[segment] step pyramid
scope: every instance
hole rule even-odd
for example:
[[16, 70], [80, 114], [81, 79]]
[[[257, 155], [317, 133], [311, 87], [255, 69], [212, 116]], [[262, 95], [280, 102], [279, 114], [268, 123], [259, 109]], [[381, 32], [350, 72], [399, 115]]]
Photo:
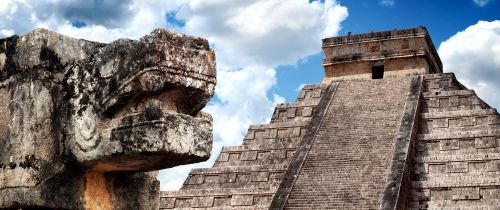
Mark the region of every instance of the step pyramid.
[[441, 62], [426, 29], [418, 28], [371, 33], [323, 39], [325, 77], [322, 84], [304, 86], [295, 103], [278, 104], [269, 124], [251, 125], [241, 146], [224, 147], [213, 167], [192, 170], [180, 191], [161, 192], [160, 209], [496, 209], [500, 208], [500, 116], [497, 111], [482, 100], [458, 81], [453, 73], [443, 73]]

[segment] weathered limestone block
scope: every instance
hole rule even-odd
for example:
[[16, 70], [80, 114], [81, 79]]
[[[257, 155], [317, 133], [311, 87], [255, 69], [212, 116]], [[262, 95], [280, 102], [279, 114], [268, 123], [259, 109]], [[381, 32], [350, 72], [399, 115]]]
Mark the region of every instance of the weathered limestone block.
[[210, 156], [212, 140], [211, 116], [200, 111], [214, 94], [215, 78], [215, 56], [205, 39], [169, 32], [160, 28], [138, 40], [122, 39], [106, 44], [71, 38], [41, 28], [24, 35], [0, 39], [0, 209], [21, 208], [90, 209], [157, 209], [159, 200], [159, 184], [154, 170], [206, 160]]

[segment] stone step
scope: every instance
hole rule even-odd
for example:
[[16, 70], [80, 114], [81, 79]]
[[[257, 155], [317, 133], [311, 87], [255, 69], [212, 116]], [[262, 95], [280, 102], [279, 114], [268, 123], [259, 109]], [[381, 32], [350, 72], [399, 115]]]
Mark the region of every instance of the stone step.
[[309, 120], [311, 118], [316, 106], [318, 105], [320, 98], [317, 98], [309, 100], [300, 102], [292, 103], [288, 103], [278, 104], [276, 107], [271, 119], [271, 123], [276, 122], [281, 122], [293, 120], [298, 119], [305, 119]]
[[481, 199], [482, 200], [467, 200], [467, 205], [466, 202], [458, 202], [454, 200], [438, 201], [413, 202], [410, 202], [410, 209], [424, 209], [447, 210], [496, 210], [500, 209], [500, 199], [491, 199], [485, 200]]
[[415, 145], [415, 151], [419, 153], [419, 155], [429, 156], [430, 153], [434, 154], [445, 155], [451, 155], [466, 154], [468, 155], [477, 153], [478, 154], [483, 154], [494, 153], [498, 152], [498, 148], [500, 145], [500, 135], [489, 135], [485, 134], [481, 136], [471, 136], [473, 135], [459, 137], [459, 138], [438, 139], [422, 140], [418, 140]]
[[445, 91], [435, 90], [428, 92], [424, 92], [422, 96], [423, 96], [421, 101], [422, 113], [433, 112], [441, 112], [463, 110], [472, 110], [487, 109], [492, 108], [482, 100], [471, 90], [457, 90]]
[[435, 154], [427, 156], [421, 156], [415, 157], [413, 158], [414, 162], [419, 163], [437, 163], [454, 162], [487, 161], [496, 160], [500, 160], [500, 153], [479, 153], [479, 152], [475, 154], [463, 154], [453, 155], [439, 154]]
[[243, 189], [219, 189], [197, 190], [186, 190], [178, 191], [160, 192], [160, 209], [194, 209], [198, 208], [209, 209], [251, 209], [266, 208], [268, 207], [277, 188], [271, 188], [259, 190], [259, 191]]
[[454, 73], [441, 73], [437, 74], [426, 74], [422, 75], [424, 76], [424, 81], [428, 81], [436, 79], [451, 79], [455, 78]]
[[438, 132], [426, 134], [419, 134], [418, 136], [418, 140], [421, 141], [434, 141], [438, 140], [455, 139], [477, 138], [483, 137], [500, 136], [500, 130], [490, 130], [486, 129], [482, 130], [478, 129], [479, 130], [467, 131], [450, 131]]
[[296, 143], [285, 142], [275, 141], [269, 141], [269, 144], [253, 145], [234, 146], [228, 147], [223, 147], [223, 148], [218, 158], [214, 164], [214, 167], [238, 165], [243, 165], [247, 166], [252, 165], [279, 164], [283, 164], [288, 163], [288, 161], [293, 155], [296, 148]]
[[462, 89], [464, 90], [441, 90], [433, 89], [422, 93], [422, 99], [440, 98], [444, 97], [463, 96], [467, 96], [476, 95], [474, 90]]
[[421, 156], [420, 159], [421, 161], [422, 157], [427, 157], [432, 156], [432, 159], [433, 158], [437, 156], [448, 156], [448, 157], [465, 155], [466, 156], [470, 155], [473, 156], [479, 156], [483, 155], [483, 156], [496, 153], [500, 153], [500, 148], [498, 147], [493, 147], [495, 148], [475, 149], [463, 149], [457, 150], [437, 151], [429, 151], [423, 152], [417, 151], [415, 155], [417, 156]]
[[415, 163], [412, 167], [412, 172], [416, 175], [421, 176], [423, 175], [427, 177], [439, 177], [440, 175], [453, 174], [457, 174], [457, 176], [465, 176], [469, 174], [474, 174], [479, 175], [493, 173], [498, 173], [500, 170], [500, 159], [490, 159], [488, 160], [482, 160], [460, 161], [439, 162], [423, 163]]
[[281, 152], [280, 153], [271, 151], [272, 152], [264, 152], [260, 153], [259, 151], [258, 157], [254, 160], [239, 160], [237, 155], [236, 154], [234, 158], [231, 153], [228, 161], [221, 161], [217, 160], [214, 164], [213, 167], [228, 167], [233, 165], [250, 166], [262, 165], [271, 164], [276, 165], [283, 164], [287, 165], [293, 156], [294, 151], [292, 149], [291, 151], [287, 151], [286, 158], [283, 158], [284, 154], [283, 156]]
[[240, 152], [258, 150], [264, 150], [283, 149], [292, 149], [296, 148], [296, 144], [292, 143], [281, 143], [271, 144], [251, 145], [229, 146], [227, 146], [223, 147], [221, 152], [226, 153], [236, 152]]
[[[471, 171], [472, 167], [469, 167], [469, 171], [461, 173], [457, 172], [449, 172], [445, 171], [441, 173], [420, 173], [423, 172], [422, 167], [419, 168], [418, 169], [416, 165], [413, 169], [416, 174], [410, 179], [413, 181], [426, 181], [440, 179], [459, 179], [465, 176], [478, 176], [490, 178], [495, 178], [500, 176], [500, 171], [488, 171], [487, 162], [470, 162], [474, 164], [479, 163], [480, 163], [484, 166], [474, 166], [474, 169], [478, 168], [481, 170], [472, 170]], [[442, 169], [445, 170], [447, 169]]]
[[431, 120], [432, 119], [454, 118], [466, 117], [479, 116], [477, 117], [493, 115], [498, 115], [498, 113], [496, 109], [481, 109], [479, 110], [468, 110], [450, 111], [436, 112], [428, 113], [424, 113], [420, 114], [421, 119]]
[[302, 137], [305, 133], [305, 131], [301, 131], [301, 135], [300, 136], [286, 137], [272, 138], [274, 139], [269, 138], [253, 139], [244, 139], [243, 144], [241, 144], [245, 146], [250, 145], [255, 145], [270, 144], [274, 145], [275, 144], [292, 144], [297, 145]]
[[500, 116], [495, 109], [484, 109], [480, 110], [456, 111], [438, 112], [424, 113], [420, 115], [421, 120], [420, 127], [420, 133], [425, 134], [431, 133], [454, 132], [461, 132], [479, 130], [498, 129], [500, 125]]
[[[477, 130], [485, 130], [489, 129], [496, 130], [500, 129], [500, 124], [496, 124], [483, 123], [484, 121], [480, 123], [474, 124], [476, 123], [471, 120], [465, 120], [461, 122], [458, 120], [452, 120], [454, 121], [450, 121], [449, 126], [447, 122], [441, 121], [434, 121], [430, 123], [437, 124], [439, 124], [435, 127], [425, 126], [425, 123], [421, 123], [422, 134], [435, 133], [445, 133], [466, 132], [473, 132]], [[462, 125], [458, 124], [462, 122]], [[431, 124], [431, 126], [435, 126], [433, 125]]]
[[[238, 179], [234, 182], [225, 182], [219, 181], [219, 176], [213, 175], [209, 175], [205, 176], [205, 183], [201, 184], [185, 184], [181, 190], [206, 189], [244, 189], [253, 190], [257, 191], [262, 189], [266, 189], [270, 187], [277, 187], [280, 183], [284, 173], [270, 173], [272, 177], [266, 181], [258, 180], [256, 179], [252, 180], [247, 177], [252, 177], [252, 175], [248, 175], [251, 173], [240, 174], [235, 178]], [[229, 175], [225, 175], [226, 178]], [[215, 176], [217, 178], [211, 178]]]
[[[233, 206], [223, 205], [223, 203], [230, 202], [230, 198], [219, 197], [215, 198], [212, 205], [214, 205], [217, 207], [197, 207], [177, 208], [158, 208], [161, 210], [171, 209], [182, 210], [202, 209], [205, 210], [220, 210], [222, 206], [224, 210], [248, 210], [263, 209], [267, 209], [267, 206], [271, 205], [270, 204], [270, 202], [265, 204], [255, 204], [255, 206]], [[259, 202], [264, 202], [262, 201], [261, 201]]]
[[435, 90], [439, 90], [443, 91], [450, 90], [457, 90], [468, 89], [465, 87], [457, 81], [453, 73], [446, 73], [444, 74], [432, 74], [424, 75], [423, 87], [423, 91], [425, 92], [429, 92]]
[[435, 179], [424, 181], [411, 181], [411, 188], [449, 188], [470, 187], [483, 187], [500, 186], [500, 177], [488, 178], [482, 178], [478, 179], [478, 176], [473, 174], [470, 175], [464, 174], [464, 176], [459, 178], [451, 179]]
[[301, 102], [309, 100], [319, 100], [319, 99], [324, 91], [328, 85], [326, 84], [312, 84], [308, 85], [305, 85], [301, 90], [296, 100], [297, 102]]
[[[243, 141], [243, 145], [259, 145], [263, 143], [271, 144], [276, 140], [280, 141], [283, 143], [293, 143], [301, 138], [305, 134], [306, 130], [309, 120], [292, 120], [294, 121], [281, 122], [277, 122], [268, 124], [256, 125], [251, 125]], [[293, 142], [286, 142], [290, 140]]]
[[250, 172], [258, 172], [262, 171], [267, 172], [278, 172], [286, 169], [287, 167], [288, 166], [276, 165], [262, 165], [258, 166], [233, 166], [229, 167], [207, 168], [196, 168], [191, 170], [190, 174], [208, 174], [206, 175], [215, 174], [229, 173]]
[[433, 142], [427, 142], [422, 147], [422, 144], [417, 144], [417, 148], [414, 155], [419, 157], [420, 159], [429, 157], [444, 156], [448, 157], [465, 155], [468, 156], [476, 156], [487, 155], [496, 153], [500, 153], [500, 147], [496, 146], [499, 145], [500, 139], [496, 139], [496, 141], [488, 141], [478, 140], [470, 139], [472, 140], [454, 141], [450, 141], [453, 143], [442, 143], [447, 141]]
[[251, 125], [249, 126], [249, 130], [257, 130], [272, 129], [285, 128], [302, 127], [306, 126], [309, 122], [309, 120], [293, 120], [295, 121], [279, 122], [264, 124]]
[[285, 170], [286, 170], [287, 164], [277, 164], [273, 165], [238, 166], [206, 168], [193, 169], [188, 176], [181, 190], [192, 189], [224, 189], [235, 188], [246, 189], [263, 188], [278, 185], [281, 180]]
[[496, 186], [491, 187], [478, 187], [456, 188], [445, 188], [423, 189], [410, 189], [410, 194], [414, 195], [410, 201], [416, 201], [420, 200], [425, 201], [433, 200], [437, 201], [442, 200], [453, 200], [458, 201], [460, 197], [459, 194], [464, 194], [468, 192], [470, 194], [479, 194], [475, 196], [469, 196], [472, 198], [476, 197], [476, 199], [478, 198], [487, 200], [492, 199], [500, 199], [500, 187]]

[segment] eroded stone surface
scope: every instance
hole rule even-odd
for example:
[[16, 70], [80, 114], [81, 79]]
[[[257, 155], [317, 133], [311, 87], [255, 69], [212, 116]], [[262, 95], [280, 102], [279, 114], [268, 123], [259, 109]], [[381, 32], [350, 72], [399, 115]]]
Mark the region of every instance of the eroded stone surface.
[[325, 57], [323, 63], [325, 74], [323, 83], [327, 84], [332, 81], [348, 80], [353, 79], [370, 79], [372, 76], [373, 67], [382, 67], [384, 77], [390, 76], [406, 74], [442, 73], [442, 64], [440, 59], [425, 26], [408, 29], [377, 32], [325, 38], [322, 45]]
[[0, 39], [0, 208], [110, 209], [157, 209], [159, 184], [155, 177], [156, 172], [145, 172], [209, 159], [212, 140], [212, 119], [208, 114], [199, 112], [214, 94], [215, 78], [215, 56], [205, 39], [169, 32], [160, 28], [138, 40], [122, 39], [106, 44], [71, 38], [43, 29], [38, 29], [24, 35]]

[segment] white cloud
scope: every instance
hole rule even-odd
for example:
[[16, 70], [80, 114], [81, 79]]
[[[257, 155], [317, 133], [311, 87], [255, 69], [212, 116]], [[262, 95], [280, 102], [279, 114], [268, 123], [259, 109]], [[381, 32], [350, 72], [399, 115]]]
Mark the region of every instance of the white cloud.
[[[122, 37], [137, 38], [146, 34], [156, 27], [173, 26], [166, 23], [165, 16], [172, 13], [174, 17], [186, 25], [170, 28], [178, 31], [207, 38], [216, 52], [218, 77], [215, 99], [204, 109], [214, 117], [214, 141], [213, 154], [209, 161], [205, 162], [161, 171], [159, 176], [162, 190], [178, 189], [192, 167], [211, 167], [223, 145], [239, 145], [250, 124], [264, 123], [271, 117], [275, 104], [285, 101], [281, 96], [272, 93], [272, 89], [276, 84], [276, 66], [294, 64], [310, 55], [321, 52], [321, 38], [336, 35], [340, 29], [341, 22], [348, 16], [347, 8], [340, 5], [334, 0], [317, 1], [299, 0], [261, 0], [245, 1], [223, 0], [177, 0], [169, 1], [155, 0], [151, 1], [131, 0], [124, 1], [119, 4], [98, 2], [79, 7], [83, 0], [64, 1], [60, 0], [41, 1], [35, 0], [2, 0], [0, 7], [0, 35], [8, 36], [14, 33], [25, 33], [37, 27], [44, 27], [74, 37], [103, 42], [108, 42]], [[75, 21], [83, 21], [86, 25], [80, 28], [71, 25]]]
[[214, 115], [214, 135], [224, 142], [224, 145], [239, 145], [249, 124], [267, 121], [274, 109], [275, 104], [284, 102], [283, 97], [275, 96], [272, 98], [268, 98], [267, 94], [272, 87], [276, 84], [275, 70], [270, 68], [267, 69], [259, 66], [250, 66], [243, 69], [232, 71], [222, 71], [218, 74], [219, 80], [217, 96], [223, 103], [216, 103], [208, 105], [206, 110]]
[[257, 63], [261, 65], [272, 66], [287, 64], [293, 64], [302, 57], [319, 52], [321, 45], [321, 38], [334, 35], [340, 29], [340, 22], [347, 17], [347, 8], [341, 6], [331, 0], [326, 0], [324, 4], [316, 1], [310, 3], [306, 0], [296, 0], [292, 1], [276, 0], [237, 1], [227, 0], [209, 1], [193, 0], [179, 10], [178, 17], [186, 21], [185, 31], [189, 33], [206, 36], [217, 49], [218, 63], [224, 69]]
[[479, 96], [489, 104], [500, 109], [500, 94], [498, 94], [500, 87], [500, 20], [496, 20], [490, 22], [484, 21], [480, 21], [474, 25], [470, 26], [463, 31], [457, 33], [441, 44], [438, 51], [443, 63], [444, 70], [448, 72], [454, 72], [459, 80], [465, 84], [469, 88], [474, 89]]
[[14, 33], [14, 30], [8, 29], [0, 29], [0, 35], [6, 37], [14, 35], [15, 31]]
[[474, 3], [479, 6], [482, 7], [489, 3], [491, 1], [489, 0], [473, 0]]
[[[0, 5], [0, 30], [13, 31], [18, 34], [22, 34], [30, 31], [36, 28], [41, 27], [56, 31], [73, 37], [82, 38], [94, 41], [107, 42], [120, 38], [138, 38], [152, 31], [154, 28], [166, 26], [165, 13], [176, 9], [185, 2], [185, 0], [163, 1], [159, 0], [145, 1], [138, 0], [116, 1], [120, 3], [105, 1], [93, 1], [89, 2], [80, 0], [72, 0], [68, 1], [58, 0], [43, 1], [31, 0], [8, 0]], [[72, 25], [72, 21], [81, 21], [86, 23], [86, 27], [79, 28]], [[4, 36], [11, 34], [1, 34]]]
[[380, 0], [379, 3], [379, 4], [383, 6], [390, 7], [394, 6], [395, 2], [395, 0]]

